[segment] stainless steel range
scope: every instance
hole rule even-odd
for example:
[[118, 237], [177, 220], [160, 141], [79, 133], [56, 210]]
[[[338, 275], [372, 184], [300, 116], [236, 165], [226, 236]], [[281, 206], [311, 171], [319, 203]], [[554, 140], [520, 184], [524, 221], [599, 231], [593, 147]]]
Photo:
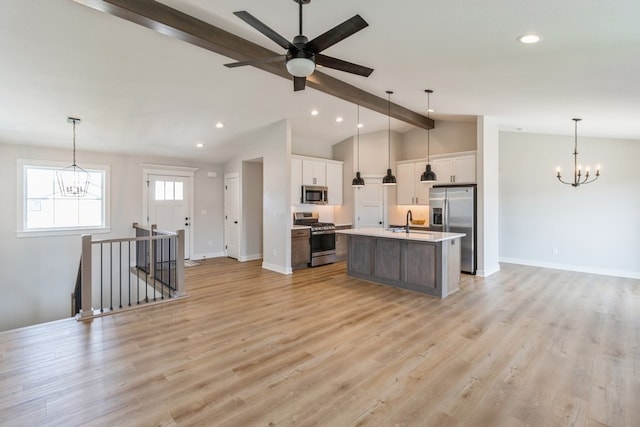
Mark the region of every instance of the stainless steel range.
[[309, 265], [312, 267], [336, 262], [335, 229], [335, 224], [331, 223], [319, 222], [319, 216], [318, 212], [294, 212], [294, 225], [305, 225], [310, 227], [311, 235], [310, 239], [311, 253], [311, 257]]

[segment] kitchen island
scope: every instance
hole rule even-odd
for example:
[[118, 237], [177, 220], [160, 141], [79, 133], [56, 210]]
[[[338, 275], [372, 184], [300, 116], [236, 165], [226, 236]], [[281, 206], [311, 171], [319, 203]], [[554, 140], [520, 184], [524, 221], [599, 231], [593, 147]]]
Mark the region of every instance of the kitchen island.
[[383, 284], [419, 292], [443, 298], [458, 290], [460, 278], [460, 240], [465, 234], [423, 231], [386, 230], [378, 228], [362, 228], [335, 231], [348, 236], [347, 270], [350, 276], [372, 281]]

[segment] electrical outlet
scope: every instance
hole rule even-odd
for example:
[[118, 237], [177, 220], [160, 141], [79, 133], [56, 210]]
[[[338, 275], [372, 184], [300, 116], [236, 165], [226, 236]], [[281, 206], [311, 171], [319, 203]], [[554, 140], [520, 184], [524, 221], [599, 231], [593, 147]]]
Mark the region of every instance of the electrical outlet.
[[552, 250], [552, 254], [555, 256], [557, 256], [559, 252], [558, 249], [559, 248], [553, 248]]

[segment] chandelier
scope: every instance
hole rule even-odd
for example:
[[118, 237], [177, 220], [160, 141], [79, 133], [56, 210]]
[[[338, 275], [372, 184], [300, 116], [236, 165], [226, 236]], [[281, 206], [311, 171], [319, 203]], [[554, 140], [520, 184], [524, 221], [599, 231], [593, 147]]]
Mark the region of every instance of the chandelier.
[[579, 166], [577, 156], [578, 156], [577, 145], [577, 128], [578, 122], [582, 120], [579, 118], [573, 118], [575, 131], [574, 150], [573, 154], [574, 158], [574, 171], [573, 182], [569, 181], [565, 181], [561, 178], [560, 169], [557, 169], [557, 177], [560, 182], [564, 184], [568, 184], [574, 187], [578, 187], [579, 185], [586, 184], [593, 182], [600, 176], [600, 171], [599, 166], [596, 167], [596, 171], [595, 176], [590, 179], [590, 172], [589, 167], [586, 167], [585, 171], [583, 176], [582, 165]]
[[57, 179], [62, 197], [82, 197], [86, 196], [90, 179], [89, 173], [76, 164], [76, 124], [82, 121], [78, 118], [68, 117], [67, 121], [73, 124], [73, 164], [56, 172]]

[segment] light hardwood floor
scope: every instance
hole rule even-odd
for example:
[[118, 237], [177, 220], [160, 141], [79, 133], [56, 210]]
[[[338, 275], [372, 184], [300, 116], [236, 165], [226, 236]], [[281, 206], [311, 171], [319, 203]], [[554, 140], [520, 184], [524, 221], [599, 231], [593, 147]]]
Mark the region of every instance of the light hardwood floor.
[[464, 275], [460, 292], [442, 300], [346, 277], [344, 262], [296, 272], [290, 277], [260, 269], [260, 262], [239, 263], [229, 259], [214, 259], [186, 270], [188, 299], [77, 323], [71, 319], [0, 333], [0, 425], [104, 425], [327, 426], [526, 426], [636, 426], [640, 425], [640, 281], [504, 264], [501, 271], [485, 279]]

